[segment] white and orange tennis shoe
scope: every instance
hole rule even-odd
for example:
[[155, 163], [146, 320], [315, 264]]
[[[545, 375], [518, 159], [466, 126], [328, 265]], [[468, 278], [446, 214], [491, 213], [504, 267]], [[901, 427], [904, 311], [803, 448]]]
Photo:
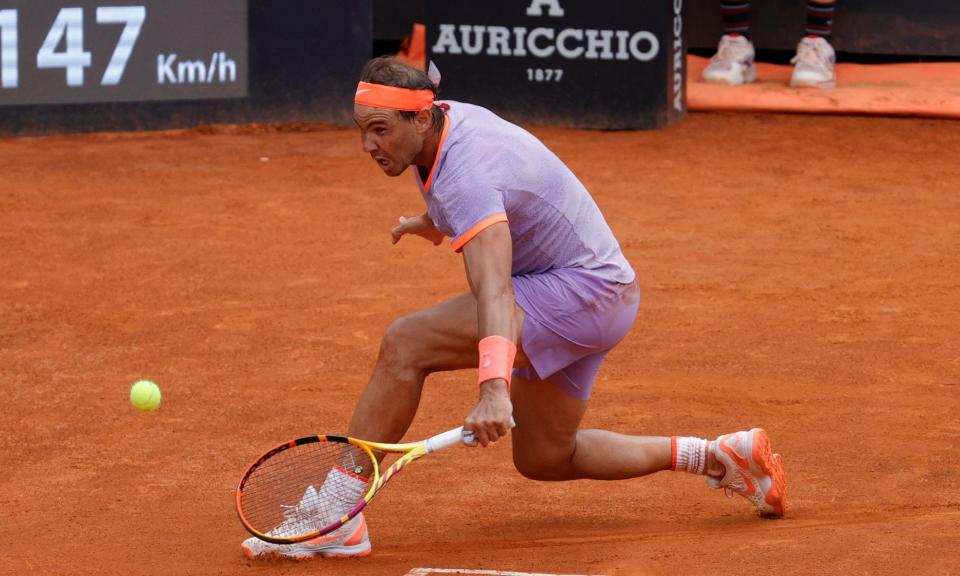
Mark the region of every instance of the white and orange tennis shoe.
[[714, 455], [726, 469], [723, 477], [719, 479], [708, 476], [706, 480], [712, 488], [721, 489], [741, 495], [756, 506], [761, 515], [777, 517], [783, 516], [787, 507], [787, 482], [780, 455], [773, 453], [766, 430], [755, 428], [748, 431], [743, 431], [718, 437], [713, 444]]
[[369, 540], [367, 526], [361, 512], [342, 527], [328, 534], [300, 543], [283, 545], [270, 543], [251, 536], [241, 544], [241, 550], [249, 559], [261, 559], [271, 557], [283, 557], [302, 560], [318, 557], [361, 557], [368, 556], [371, 552], [371, 545]]
[[754, 47], [751, 41], [745, 37], [738, 35], [723, 35], [720, 40], [716, 54], [711, 58], [709, 64], [701, 74], [706, 82], [732, 85], [738, 85], [754, 82], [756, 78], [755, 54]]

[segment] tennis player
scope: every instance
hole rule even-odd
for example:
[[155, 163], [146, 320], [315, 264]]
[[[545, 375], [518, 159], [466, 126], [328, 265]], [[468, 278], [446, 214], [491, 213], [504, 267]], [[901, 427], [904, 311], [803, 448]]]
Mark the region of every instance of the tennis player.
[[[631, 436], [603, 430], [579, 429], [596, 376], [605, 356], [627, 334], [639, 309], [640, 295], [636, 275], [590, 194], [564, 163], [533, 135], [484, 108], [460, 102], [436, 100], [438, 79], [387, 56], [366, 64], [355, 97], [354, 119], [359, 128], [363, 149], [389, 177], [411, 172], [427, 207], [423, 214], [401, 219], [392, 232], [394, 244], [410, 234], [438, 244], [448, 237], [451, 249], [462, 254], [470, 291], [394, 321], [383, 337], [373, 374], [356, 407], [348, 436], [390, 443], [401, 441], [416, 414], [426, 376], [435, 372], [479, 367], [478, 402], [463, 424], [483, 447], [512, 435], [513, 462], [520, 473], [535, 480], [627, 479], [669, 469], [703, 475], [709, 485], [745, 496], [763, 515], [782, 516], [786, 505], [786, 481], [779, 454], [773, 454], [765, 430], [755, 429], [724, 435], [712, 441], [700, 438]], [[252, 538], [242, 545], [247, 556], [361, 556], [371, 553], [367, 527], [361, 513], [338, 531], [302, 544], [274, 545]], [[356, 502], [367, 489], [364, 477], [336, 469], [319, 490], [346, 503]]]

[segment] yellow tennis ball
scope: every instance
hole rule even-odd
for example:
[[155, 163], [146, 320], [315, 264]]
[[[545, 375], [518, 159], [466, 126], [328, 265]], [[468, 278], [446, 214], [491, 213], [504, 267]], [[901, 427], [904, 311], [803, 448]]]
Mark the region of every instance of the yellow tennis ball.
[[130, 392], [130, 403], [137, 409], [141, 411], [152, 411], [157, 409], [161, 401], [161, 392], [157, 384], [149, 380], [139, 380], [132, 385]]

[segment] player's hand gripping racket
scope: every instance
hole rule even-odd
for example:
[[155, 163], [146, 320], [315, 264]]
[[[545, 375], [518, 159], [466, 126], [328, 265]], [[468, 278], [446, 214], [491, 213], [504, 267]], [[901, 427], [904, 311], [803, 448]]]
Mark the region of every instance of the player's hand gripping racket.
[[[419, 442], [399, 444], [370, 442], [342, 436], [326, 435], [302, 437], [275, 447], [256, 460], [246, 471], [237, 488], [236, 504], [239, 517], [244, 527], [254, 536], [268, 542], [283, 544], [302, 542], [331, 532], [342, 526], [362, 510], [390, 478], [411, 462], [429, 453], [458, 444], [474, 444], [473, 434], [459, 427]], [[402, 454], [386, 471], [381, 471], [374, 451]], [[365, 493], [355, 491], [361, 475], [369, 478]], [[354, 488], [345, 488], [350, 483]]]

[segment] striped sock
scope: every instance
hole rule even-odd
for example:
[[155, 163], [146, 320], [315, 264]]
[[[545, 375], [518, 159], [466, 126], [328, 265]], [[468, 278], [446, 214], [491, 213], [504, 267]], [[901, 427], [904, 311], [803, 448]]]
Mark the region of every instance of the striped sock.
[[835, 0], [807, 0], [807, 20], [805, 33], [807, 36], [818, 37], [829, 39], [832, 32], [832, 23], [835, 4]]
[[749, 39], [750, 35], [750, 13], [751, 9], [749, 0], [720, 0], [720, 9], [723, 22], [723, 33], [726, 35], [741, 35]]
[[709, 443], [707, 440], [694, 437], [677, 437], [675, 436], [671, 438], [672, 462], [671, 470], [676, 471], [688, 472], [701, 475], [706, 473], [707, 463], [707, 448]]

